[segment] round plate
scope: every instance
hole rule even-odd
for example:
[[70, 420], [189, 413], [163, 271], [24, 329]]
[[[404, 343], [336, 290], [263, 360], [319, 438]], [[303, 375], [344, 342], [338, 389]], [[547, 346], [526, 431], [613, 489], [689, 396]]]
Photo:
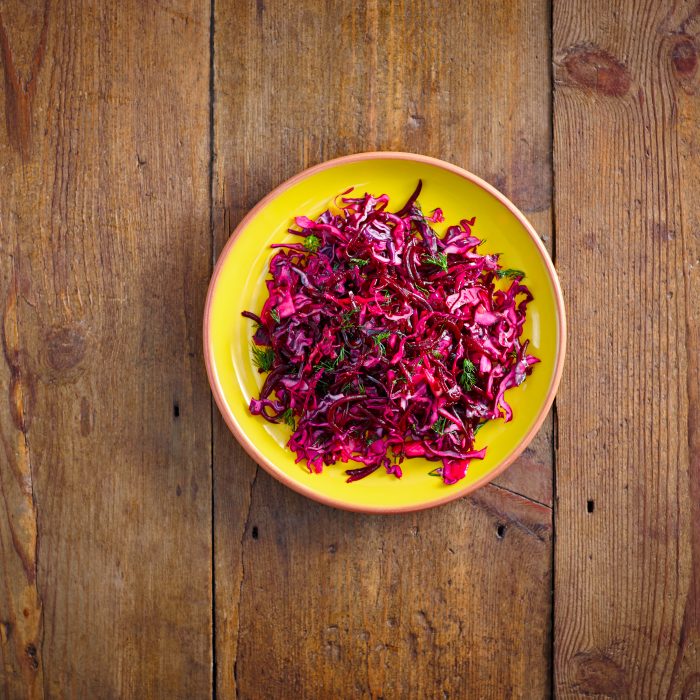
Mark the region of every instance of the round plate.
[[[339, 508], [369, 512], [401, 512], [431, 507], [460, 497], [495, 478], [524, 450], [542, 423], [552, 403], [561, 375], [565, 350], [565, 314], [559, 282], [547, 252], [531, 225], [517, 208], [492, 186], [465, 170], [432, 158], [406, 153], [380, 152], [359, 154], [333, 160], [308, 169], [279, 186], [252, 209], [235, 230], [218, 259], [209, 288], [204, 315], [204, 353], [212, 392], [229, 428], [251, 457], [278, 480], [308, 497]], [[493, 420], [477, 433], [476, 448], [488, 446], [485, 459], [472, 461], [463, 480], [449, 487], [428, 473], [439, 464], [416, 458], [404, 461], [401, 480], [380, 470], [358, 482], [346, 484], [343, 463], [324, 468], [323, 474], [310, 474], [303, 463], [295, 464], [295, 455], [285, 446], [291, 432], [285, 424], [274, 425], [248, 412], [250, 398], [257, 397], [263, 378], [253, 366], [251, 354], [252, 322], [240, 315], [243, 310], [259, 312], [266, 296], [267, 265], [274, 252], [268, 245], [293, 239], [286, 231], [297, 214], [314, 218], [331, 205], [336, 195], [354, 186], [356, 193], [389, 194], [392, 208], [401, 208], [421, 178], [424, 185], [419, 199], [425, 212], [440, 206], [445, 214], [445, 223], [434, 226], [441, 235], [449, 224], [475, 216], [474, 235], [487, 240], [481, 250], [501, 253], [501, 265], [523, 270], [535, 300], [529, 304], [523, 338], [530, 338], [530, 352], [542, 360], [522, 385], [506, 393], [514, 415], [512, 422]]]

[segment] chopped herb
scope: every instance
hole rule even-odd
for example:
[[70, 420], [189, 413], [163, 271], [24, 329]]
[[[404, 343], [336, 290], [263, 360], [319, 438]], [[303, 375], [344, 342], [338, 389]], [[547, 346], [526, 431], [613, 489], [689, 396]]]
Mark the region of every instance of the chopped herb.
[[525, 273], [519, 270], [515, 269], [508, 268], [506, 269], [501, 269], [495, 271], [496, 276], [500, 279], [506, 278], [513, 279], [522, 279], [525, 277]]
[[478, 424], [474, 427], [473, 434], [476, 435], [482, 427], [484, 427], [488, 421], [487, 420]]
[[334, 360], [329, 359], [325, 359], [320, 362], [314, 367], [314, 371], [317, 371], [321, 369], [331, 371], [335, 371], [337, 367], [345, 358], [345, 346], [341, 346]]
[[280, 323], [280, 317], [279, 313], [277, 309], [273, 309], [270, 311], [270, 315], [276, 323]]
[[463, 370], [459, 378], [459, 383], [466, 392], [471, 391], [476, 383], [476, 368], [473, 362], [467, 358], [464, 358], [462, 364]]
[[293, 429], [295, 429], [296, 425], [292, 409], [288, 407], [284, 412], [281, 417], [284, 422]]
[[260, 371], [265, 372], [270, 370], [274, 361], [274, 350], [270, 347], [262, 348], [252, 343], [253, 362], [255, 366], [259, 368]]
[[370, 261], [365, 259], [352, 257], [349, 260], [349, 261], [360, 267], [367, 265]]
[[379, 350], [382, 355], [386, 353], [385, 347], [383, 341], [391, 336], [391, 332], [387, 331], [383, 331], [374, 335], [374, 340], [375, 346], [379, 348]]
[[359, 308], [352, 308], [348, 310], [341, 313], [342, 324], [341, 328], [345, 329], [355, 327], [356, 324], [353, 318], [354, 315], [359, 313]]
[[447, 420], [444, 416], [440, 416], [437, 420], [432, 426], [432, 429], [439, 435], [443, 435], [447, 426]]
[[428, 473], [428, 475], [435, 477], [442, 477], [442, 467], [437, 467]]
[[381, 344], [383, 340], [385, 340], [391, 336], [391, 332], [389, 331], [383, 331], [374, 335], [374, 341], [377, 345]]
[[427, 256], [427, 255], [422, 258], [423, 262], [435, 265], [439, 267], [444, 271], [448, 271], [448, 262], [447, 255], [443, 253], [438, 253], [435, 255]]
[[439, 359], [443, 359], [443, 357], [442, 353], [438, 350], [434, 349], [433, 351], [432, 349], [432, 354], [435, 358]]
[[317, 252], [320, 246], [320, 239], [316, 236], [313, 233], [305, 237], [304, 244], [304, 248], [308, 251], [313, 253]]

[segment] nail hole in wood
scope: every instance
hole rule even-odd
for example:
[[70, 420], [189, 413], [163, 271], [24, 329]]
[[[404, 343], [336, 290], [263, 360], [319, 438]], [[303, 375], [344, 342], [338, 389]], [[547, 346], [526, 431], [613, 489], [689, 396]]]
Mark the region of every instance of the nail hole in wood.
[[500, 540], [504, 537], [506, 529], [505, 525], [501, 524], [500, 523], [497, 527], [497, 536]]
[[176, 419], [180, 416], [180, 408], [178, 403], [174, 403], [173, 406], [173, 414]]
[[253, 526], [251, 533], [253, 539], [258, 539], [259, 533], [258, 528], [257, 526]]
[[593, 500], [588, 500], [587, 503], [587, 512], [590, 513], [594, 512], [594, 509], [595, 505]]

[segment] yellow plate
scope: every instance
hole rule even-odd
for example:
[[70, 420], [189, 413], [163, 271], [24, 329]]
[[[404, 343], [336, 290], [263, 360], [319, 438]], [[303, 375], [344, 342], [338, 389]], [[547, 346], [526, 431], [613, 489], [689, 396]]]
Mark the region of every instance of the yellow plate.
[[[278, 187], [253, 208], [236, 229], [218, 259], [209, 288], [204, 317], [204, 351], [209, 379], [216, 402], [232, 432], [253, 459], [281, 482], [311, 498], [336, 507], [366, 512], [401, 512], [431, 507], [458, 498], [493, 479], [523, 451], [542, 423], [553, 400], [561, 374], [565, 350], [565, 312], [559, 283], [549, 256], [532, 226], [507, 198], [473, 174], [443, 161], [407, 153], [378, 152], [359, 154], [333, 160], [308, 169]], [[394, 207], [401, 208], [420, 178], [424, 182], [420, 200], [425, 211], [442, 207], [446, 222], [435, 227], [439, 232], [463, 218], [476, 217], [474, 234], [487, 240], [483, 250], [502, 253], [501, 265], [526, 271], [526, 283], [535, 297], [528, 307], [523, 337], [531, 339], [530, 351], [542, 360], [524, 383], [506, 394], [514, 415], [512, 422], [490, 421], [478, 434], [475, 447], [489, 446], [484, 460], [472, 460], [465, 479], [450, 487], [428, 474], [437, 463], [415, 458], [405, 461], [401, 480], [379, 471], [358, 482], [346, 484], [343, 463], [324, 468], [323, 474], [310, 474], [285, 445], [290, 435], [287, 425], [273, 425], [247, 411], [251, 397], [257, 397], [263, 378], [253, 366], [250, 352], [253, 323], [240, 315], [243, 310], [259, 312], [266, 296], [265, 280], [273, 242], [293, 240], [287, 231], [295, 215], [314, 217], [331, 205], [336, 195], [352, 186], [359, 193], [388, 194]]]

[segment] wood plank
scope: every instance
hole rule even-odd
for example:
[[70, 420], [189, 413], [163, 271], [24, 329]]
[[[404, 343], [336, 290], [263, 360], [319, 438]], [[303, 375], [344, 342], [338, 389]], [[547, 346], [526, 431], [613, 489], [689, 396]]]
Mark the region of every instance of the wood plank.
[[557, 517], [555, 626], [556, 686], [559, 697], [602, 696], [690, 698], [700, 693], [700, 498], [699, 367], [700, 229], [696, 201], [699, 182], [698, 155], [700, 151], [697, 57], [700, 17], [691, 2], [621, 3], [554, 0], [555, 143], [557, 259], [569, 307], [571, 351], [558, 401]]
[[4, 362], [0, 362], [0, 498], [0, 695], [7, 697], [198, 697], [211, 690], [211, 527], [210, 406], [200, 349], [201, 312], [210, 263], [208, 165], [209, 9], [196, 2], [145, 3], [124, 0], [100, 3], [0, 2], [0, 58], [5, 77], [0, 89], [0, 292]]
[[[439, 510], [410, 516], [378, 518], [342, 513], [306, 501], [255, 470], [217, 417], [214, 433], [214, 464], [217, 686], [219, 697], [471, 697], [548, 696], [549, 689], [551, 510], [494, 486]], [[279, 0], [253, 3], [215, 3], [215, 145], [214, 200], [215, 244], [218, 251], [245, 212], [274, 186], [308, 165], [353, 152], [378, 149], [415, 151], [447, 159], [484, 176], [508, 194], [530, 216], [548, 244], [551, 240], [549, 17], [547, 2], [495, 3], [401, 2], [356, 4], [326, 3], [322, 12], [314, 2]], [[551, 502], [551, 424], [519, 466], [508, 472], [501, 485], [544, 503]]]

